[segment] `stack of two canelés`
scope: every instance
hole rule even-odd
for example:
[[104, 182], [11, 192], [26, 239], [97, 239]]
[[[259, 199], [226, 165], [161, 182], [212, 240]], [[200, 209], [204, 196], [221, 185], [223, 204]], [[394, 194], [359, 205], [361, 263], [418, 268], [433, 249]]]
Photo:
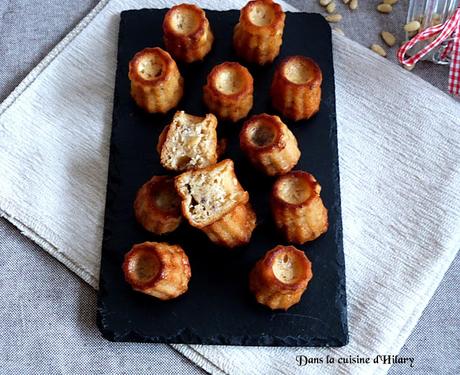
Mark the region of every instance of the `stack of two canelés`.
[[[177, 176], [154, 176], [139, 189], [134, 205], [136, 218], [145, 229], [159, 235], [175, 231], [184, 217], [190, 225], [203, 231], [214, 244], [231, 248], [249, 243], [256, 224], [256, 216], [250, 204], [249, 194], [240, 184], [235, 174], [233, 161], [229, 159], [217, 162], [225, 147], [225, 141], [218, 139], [216, 130], [219, 120], [235, 122], [246, 117], [253, 106], [253, 78], [248, 69], [236, 62], [225, 62], [211, 69], [203, 89], [203, 101], [211, 113], [203, 117], [195, 116], [179, 111], [161, 133], [157, 146], [161, 165]], [[316, 239], [328, 229], [327, 211], [320, 197], [321, 187], [312, 175], [303, 171], [292, 171], [301, 155], [295, 136], [280, 117], [263, 113], [247, 119], [240, 132], [240, 147], [255, 168], [270, 176], [278, 176], [273, 186], [271, 200], [273, 221], [289, 243], [300, 244]], [[178, 105], [184, 93], [184, 81], [174, 59], [187, 63], [204, 59], [212, 47], [214, 36], [204, 11], [195, 5], [181, 4], [170, 9], [165, 16], [163, 25], [165, 50], [158, 47], [145, 49], [135, 55], [128, 66], [132, 97], [139, 106], [151, 113], [165, 113]], [[134, 289], [162, 299], [176, 298], [187, 290], [191, 272], [187, 256], [181, 246], [155, 242], [148, 242], [134, 246], [126, 256], [123, 267], [126, 279]], [[303, 252], [292, 246], [278, 246], [269, 251], [255, 266], [250, 275], [250, 288], [259, 302], [273, 309], [286, 309], [299, 301], [312, 276], [311, 263]], [[311, 118], [320, 108], [322, 72], [312, 59], [301, 56], [292, 56], [283, 60], [276, 69], [271, 86], [272, 105], [283, 116], [294, 121]], [[250, 63], [262, 65], [272, 63], [279, 53], [284, 29], [285, 15], [280, 6], [270, 0], [255, 0], [248, 3], [242, 10], [233, 34], [233, 46], [239, 58]]]

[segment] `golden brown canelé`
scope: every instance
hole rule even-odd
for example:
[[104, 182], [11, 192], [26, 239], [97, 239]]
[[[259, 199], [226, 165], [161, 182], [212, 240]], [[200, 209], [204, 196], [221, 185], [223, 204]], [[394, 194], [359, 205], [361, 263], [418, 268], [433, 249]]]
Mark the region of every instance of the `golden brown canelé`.
[[235, 26], [233, 36], [233, 42], [234, 48], [238, 56], [249, 62], [263, 65], [271, 62], [278, 56], [282, 42], [285, 19], [285, 15], [280, 5], [270, 0], [257, 0], [250, 1], [241, 9], [239, 23]]
[[261, 170], [266, 174], [272, 176], [289, 172], [297, 163], [301, 154], [295, 137], [288, 127], [283, 123], [279, 117], [266, 114], [259, 114], [252, 117], [246, 121], [240, 133], [240, 146], [242, 150], [247, 156], [254, 166]]
[[137, 104], [139, 106], [150, 113], [164, 113], [177, 106], [183, 95], [183, 79], [175, 62], [168, 53], [160, 48], [156, 47], [154, 48], [146, 48], [135, 55], [129, 64], [129, 78], [131, 82], [131, 95]]
[[135, 290], [152, 296], [162, 300], [167, 300], [175, 298], [186, 292], [191, 275], [191, 270], [188, 258], [183, 249], [177, 245], [171, 245], [166, 243], [150, 242], [143, 243], [134, 245], [130, 251], [124, 256], [123, 268], [125, 279], [131, 286]]
[[250, 289], [259, 303], [265, 305], [273, 310], [278, 309], [282, 309], [286, 310], [300, 301], [301, 297], [305, 291], [309, 282], [313, 276], [311, 263], [304, 253], [292, 246], [278, 246], [266, 253], [264, 257], [256, 263], [250, 274], [249, 281]]
[[180, 199], [174, 187], [174, 178], [167, 176], [154, 176], [138, 190], [134, 204], [134, 208], [136, 220], [148, 231], [160, 235], [174, 231], [180, 225], [182, 218], [180, 207]]
[[327, 231], [328, 227], [328, 212], [324, 205], [320, 196], [321, 187], [314, 177], [309, 173], [301, 171], [293, 171], [279, 177], [274, 184], [271, 196], [271, 204], [272, 212], [276, 226], [284, 235], [288, 241], [297, 244], [304, 244], [305, 242], [314, 240]]
[[217, 121], [216, 117], [212, 113], [202, 117], [188, 114], [183, 111], [177, 111], [175, 114], [171, 123], [167, 125], [160, 135], [157, 150], [160, 155], [160, 162], [163, 167], [169, 170], [176, 171], [184, 171], [190, 169], [202, 168], [216, 163], [218, 158]]
[[205, 168], [187, 171], [175, 178], [175, 187], [182, 200], [182, 211], [183, 215], [193, 227], [200, 229], [209, 237], [211, 241], [219, 245], [231, 248], [247, 244], [256, 225], [256, 216], [249, 203], [249, 193], [242, 188], [234, 172], [234, 164], [232, 160], [226, 159], [214, 165]]
[[209, 110], [222, 120], [228, 120], [235, 122], [247, 116], [253, 104], [253, 78], [247, 68], [235, 62], [225, 62], [214, 67], [207, 78], [207, 82], [203, 89], [203, 98], [205, 103]]
[[321, 96], [322, 73], [318, 65], [312, 59], [301, 56], [292, 56], [283, 60], [280, 65], [276, 68], [271, 87], [272, 106], [288, 118], [296, 121], [310, 118], [319, 111]]
[[201, 60], [206, 56], [211, 49], [214, 37], [204, 11], [196, 5], [190, 4], [180, 4], [173, 7], [166, 13], [163, 24], [163, 37], [166, 48], [174, 58], [189, 63]]

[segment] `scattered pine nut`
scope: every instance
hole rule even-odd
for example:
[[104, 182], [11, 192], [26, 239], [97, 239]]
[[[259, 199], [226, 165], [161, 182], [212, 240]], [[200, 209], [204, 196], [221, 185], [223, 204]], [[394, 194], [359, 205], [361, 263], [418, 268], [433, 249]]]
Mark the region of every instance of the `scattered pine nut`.
[[351, 1], [349, 0], [343, 0], [344, 5], [345, 4], [347, 4]]
[[334, 13], [334, 12], [336, 8], [336, 5], [334, 1], [332, 2], [328, 5], [327, 4], [326, 11], [330, 14]]
[[335, 13], [337, 14], [332, 14], [325, 17], [326, 21], [330, 22], [331, 23], [336, 23], [341, 21], [342, 20], [342, 16], [343, 15]]
[[386, 57], [387, 55], [385, 50], [380, 45], [376, 44], [372, 44], [370, 48], [371, 48], [371, 50], [383, 57]]
[[412, 71], [414, 69], [415, 65], [415, 64], [411, 65], [403, 65], [404, 69], [409, 70], [407, 71]]
[[343, 30], [339, 28], [337, 28], [337, 27], [333, 29], [336, 33], [341, 35], [344, 36], [345, 34]]
[[404, 30], [409, 33], [418, 31], [420, 29], [421, 25], [419, 21], [412, 21], [404, 25]]
[[352, 10], [356, 10], [358, 7], [358, 0], [351, 0], [349, 4], [349, 8]]
[[394, 5], [399, 1], [397, 0], [383, 0], [384, 5], [385, 4]]
[[384, 41], [389, 47], [393, 47], [396, 43], [396, 39], [394, 35], [391, 33], [386, 31], [382, 31], [381, 34], [381, 36]]
[[329, 5], [332, 1], [333, 0], [320, 0], [319, 2], [321, 6], [325, 7]]
[[393, 9], [392, 6], [392, 5], [384, 3], [377, 5], [377, 9], [380, 13], [384, 13], [386, 14], [391, 13]]

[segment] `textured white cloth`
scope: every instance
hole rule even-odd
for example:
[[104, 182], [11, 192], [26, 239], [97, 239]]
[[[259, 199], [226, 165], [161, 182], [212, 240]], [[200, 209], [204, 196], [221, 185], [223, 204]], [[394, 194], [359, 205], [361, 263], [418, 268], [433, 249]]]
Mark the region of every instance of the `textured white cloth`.
[[[389, 366], [383, 365], [295, 367], [295, 355], [322, 356], [397, 354], [446, 271], [460, 245], [460, 107], [454, 100], [423, 81], [343, 37], [334, 35], [340, 165], [349, 311], [350, 344], [342, 349], [259, 348], [174, 345], [181, 352], [212, 373], [251, 374], [291, 373], [294, 369], [301, 373], [384, 373]], [[0, 212], [46, 250], [96, 288], [97, 283], [104, 208], [119, 12], [124, 9], [147, 7], [170, 7], [173, 1], [128, 1], [114, 0], [101, 2], [31, 73], [0, 107]], [[240, 8], [244, 0], [216, 3], [210, 1], [199, 1], [201, 6], [209, 8]]]

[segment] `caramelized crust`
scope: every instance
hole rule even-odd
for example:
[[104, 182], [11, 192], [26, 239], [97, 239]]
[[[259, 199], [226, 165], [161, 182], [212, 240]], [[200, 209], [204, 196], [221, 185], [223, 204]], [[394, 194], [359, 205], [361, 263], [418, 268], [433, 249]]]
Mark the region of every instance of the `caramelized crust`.
[[246, 61], [262, 65], [272, 62], [278, 56], [282, 42], [285, 19], [285, 15], [280, 5], [270, 0], [257, 0], [250, 1], [241, 9], [239, 22], [235, 27], [233, 37], [233, 43], [236, 53]]
[[167, 176], [154, 176], [140, 188], [136, 196], [134, 204], [135, 216], [137, 220], [146, 230], [159, 235], [174, 231], [180, 225], [182, 218], [180, 207], [180, 199], [174, 187], [174, 179]]
[[177, 106], [183, 95], [183, 79], [179, 71], [175, 62], [168, 53], [160, 48], [157, 47], [153, 48], [146, 48], [135, 55], [129, 64], [129, 78], [131, 82], [131, 94], [136, 103], [142, 108], [151, 113], [164, 113]]
[[297, 163], [301, 154], [295, 137], [286, 125], [281, 120], [278, 116], [273, 116], [266, 114], [252, 116], [248, 121], [246, 121], [240, 133], [240, 147], [247, 156], [254, 166], [271, 176], [289, 172]]
[[234, 209], [225, 215], [220, 219], [202, 229], [212, 242], [220, 246], [231, 248], [244, 245], [249, 243], [252, 233], [256, 226], [256, 216], [249, 202], [237, 205]]
[[267, 253], [262, 259], [257, 262], [250, 274], [249, 281], [250, 290], [255, 294], [257, 301], [273, 310], [278, 309], [282, 309], [286, 310], [300, 301], [302, 295], [305, 291], [309, 282], [313, 276], [311, 263], [304, 253], [292, 246], [284, 246], [278, 245]]
[[217, 150], [218, 146], [216, 127], [217, 129], [217, 118], [212, 114], [208, 114], [204, 117], [195, 116], [188, 114], [183, 111], [178, 111], [175, 114], [172, 122], [160, 133], [157, 149], [160, 155], [160, 161], [162, 166], [168, 170], [177, 171], [206, 167], [217, 162], [218, 154]]
[[214, 67], [207, 78], [207, 82], [203, 89], [203, 98], [206, 105], [212, 113], [221, 119], [235, 122], [246, 116], [252, 107], [253, 103], [253, 78], [246, 68], [235, 62], [225, 62]]
[[203, 59], [211, 49], [214, 37], [204, 11], [196, 5], [190, 4], [179, 4], [171, 8], [166, 14], [163, 22], [164, 42], [167, 50], [177, 59], [189, 63]]
[[146, 242], [134, 245], [130, 251], [124, 257], [123, 268], [125, 279], [131, 286], [135, 290], [152, 296], [162, 300], [167, 300], [175, 298], [186, 292], [191, 275], [191, 270], [188, 257], [180, 246], [154, 242]]
[[274, 76], [272, 83], [271, 90], [272, 105], [286, 117], [295, 121], [310, 118], [319, 111], [321, 96], [322, 73], [318, 65], [312, 59], [301, 56], [292, 56], [283, 60], [276, 70]]
[[287, 241], [298, 244], [304, 244], [305, 242], [314, 240], [327, 231], [328, 227], [328, 214], [320, 196], [321, 187], [314, 177], [309, 173], [301, 171], [294, 171], [282, 176], [278, 178], [273, 187], [271, 198], [271, 203], [272, 211], [275, 223], [278, 228], [285, 236]]

